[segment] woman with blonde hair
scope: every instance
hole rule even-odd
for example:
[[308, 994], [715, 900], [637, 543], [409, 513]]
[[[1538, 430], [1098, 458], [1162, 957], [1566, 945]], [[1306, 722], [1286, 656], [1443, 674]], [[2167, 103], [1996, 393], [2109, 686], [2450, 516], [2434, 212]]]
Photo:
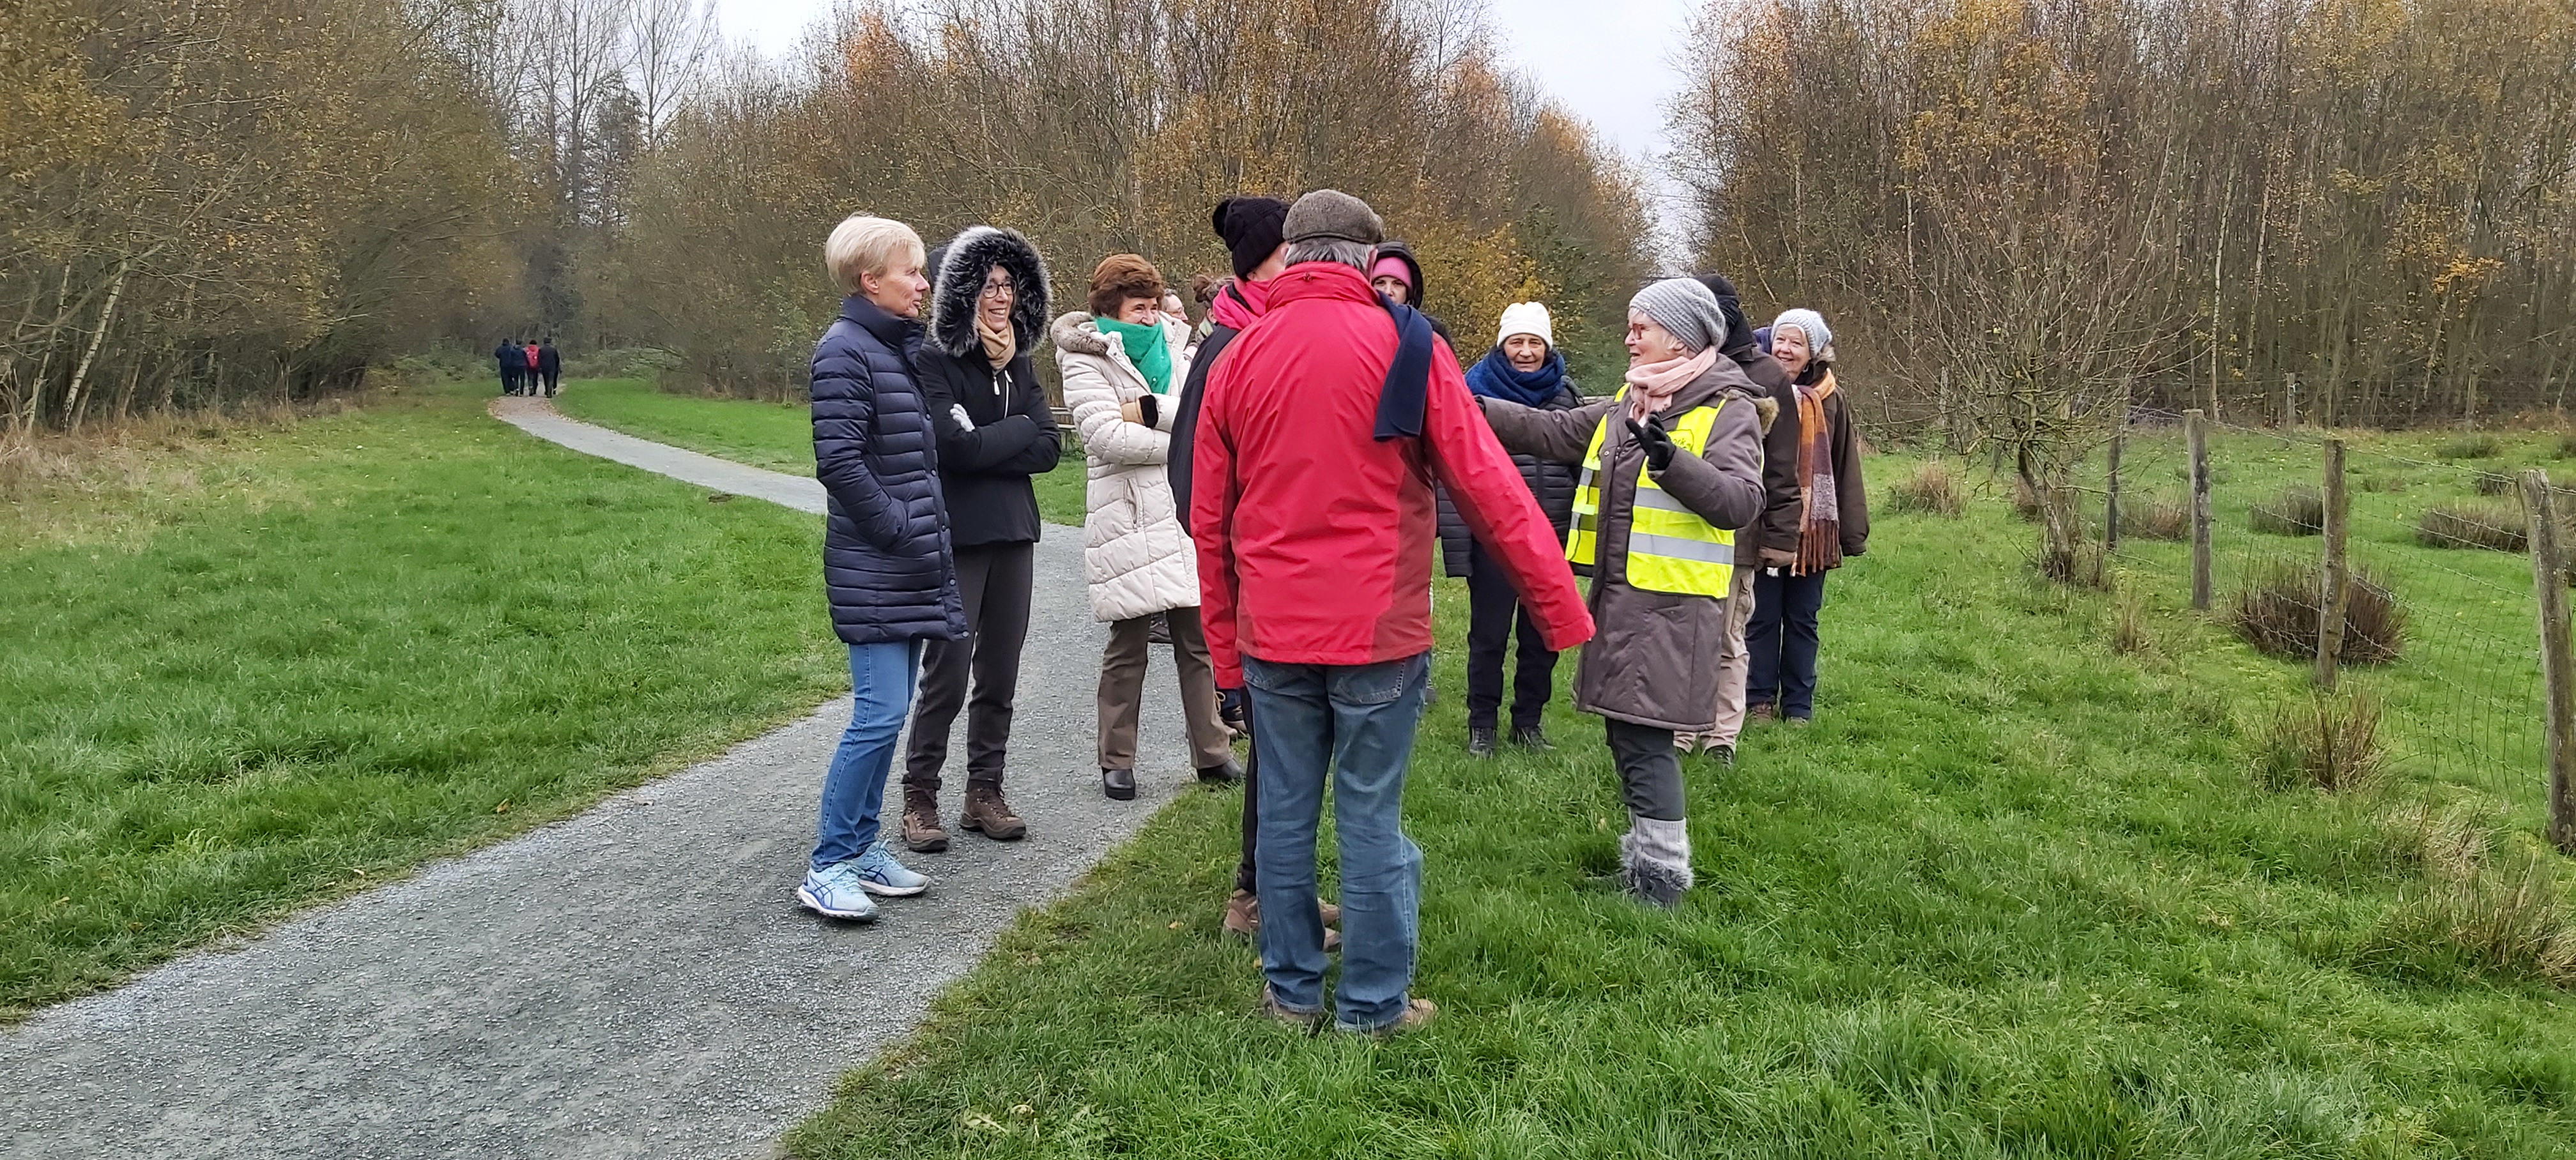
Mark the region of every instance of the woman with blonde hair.
[[1167, 285], [1152, 264], [1132, 253], [1106, 257], [1091, 275], [1088, 310], [1068, 312], [1052, 326], [1065, 397], [1088, 458], [1084, 551], [1088, 590], [1096, 619], [1111, 624], [1097, 692], [1099, 764], [1105, 796], [1121, 801], [1133, 799], [1137, 730], [1152, 622], [1160, 613], [1168, 625], [1195, 768], [1202, 781], [1229, 782], [1239, 780], [1198, 615], [1200, 599], [1195, 547], [1186, 532], [1166, 471], [1180, 388], [1188, 373], [1187, 322], [1164, 310]]
[[818, 343], [811, 365], [811, 410], [818, 477], [828, 493], [824, 573], [833, 627], [850, 652], [854, 711], [825, 775], [818, 815], [818, 841], [796, 895], [804, 906], [828, 917], [868, 922], [877, 910], [870, 896], [920, 895], [930, 882], [898, 861], [879, 835], [883, 795], [927, 641], [960, 639], [967, 630], [940, 485], [934, 429], [905, 351], [919, 342], [926, 252], [918, 235], [902, 223], [858, 214], [839, 224], [826, 245], [826, 265], [845, 298], [840, 312]]

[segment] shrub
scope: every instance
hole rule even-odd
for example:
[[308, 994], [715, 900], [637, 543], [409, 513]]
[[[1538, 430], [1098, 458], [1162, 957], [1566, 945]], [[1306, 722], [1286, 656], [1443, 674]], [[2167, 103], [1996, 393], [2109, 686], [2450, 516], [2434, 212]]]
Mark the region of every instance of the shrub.
[[2445, 459], [2479, 459], [2496, 457], [2501, 451], [2500, 439], [2491, 434], [2479, 433], [2454, 437], [2440, 445], [2436, 454]]
[[2400, 493], [2406, 491], [2409, 485], [2409, 479], [2403, 474], [2390, 474], [2386, 475], [2367, 475], [2360, 477], [2358, 488], [2365, 493]]
[[2561, 433], [2557, 439], [2553, 453], [2555, 458], [2564, 459], [2576, 457], [2576, 432]]
[[[2323, 577], [2318, 565], [2278, 560], [2252, 578], [2238, 594], [2228, 619], [2241, 637], [2263, 654], [2313, 661], [2319, 646], [2319, 603]], [[2357, 569], [2350, 575], [2343, 640], [2337, 655], [2344, 664], [2377, 664], [2395, 660], [2402, 649], [2405, 615], [2390, 589], [2370, 574]]]
[[2481, 471], [2476, 474], [2473, 480], [2473, 489], [2481, 496], [2503, 496], [2515, 490], [2516, 486], [2515, 480], [2510, 476], [2499, 473]]
[[2249, 512], [2249, 526], [2256, 532], [2278, 535], [2313, 535], [2322, 532], [2325, 519], [2325, 499], [2317, 488], [2301, 485], [2285, 489], [2269, 502], [2254, 505]]
[[1889, 506], [1897, 512], [1919, 512], [1954, 518], [1963, 513], [1966, 505], [1965, 490], [1957, 473], [1946, 460], [1934, 459], [1923, 463], [1909, 476], [1895, 484], [1891, 492]]
[[2367, 957], [2402, 962], [2424, 975], [2463, 974], [2528, 979], [2563, 987], [2576, 986], [2576, 927], [2551, 866], [2525, 854], [2506, 867], [2478, 863], [2464, 873], [2445, 874], [2401, 899], [2375, 933]]
[[2188, 538], [2190, 529], [2190, 511], [2187, 501], [2168, 494], [2158, 494], [2133, 500], [2123, 499], [2120, 522], [2122, 535], [2134, 538], [2171, 541], [2180, 541]]
[[2490, 503], [2442, 505], [2427, 510], [2419, 519], [2415, 532], [2417, 542], [2427, 547], [2444, 548], [2472, 547], [2519, 553], [2526, 551], [2528, 546], [2527, 521], [2516, 507]]
[[2275, 790], [2312, 787], [2336, 793], [2352, 791], [2375, 782], [2386, 772], [2386, 753], [2376, 735], [2381, 713], [2373, 700], [2360, 693], [2309, 695], [2281, 704], [2256, 738], [2255, 771], [2260, 780]]

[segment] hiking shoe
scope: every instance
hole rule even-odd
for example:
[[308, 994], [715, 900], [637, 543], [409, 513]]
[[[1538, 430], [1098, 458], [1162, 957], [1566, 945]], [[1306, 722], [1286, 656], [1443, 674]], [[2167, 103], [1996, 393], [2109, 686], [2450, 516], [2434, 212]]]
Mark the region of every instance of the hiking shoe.
[[1768, 702], [1759, 702], [1748, 707], [1746, 717], [1748, 722], [1759, 722], [1776, 720], [1778, 716], [1776, 704]]
[[1172, 642], [1168, 618], [1163, 613], [1155, 613], [1149, 625], [1147, 641], [1151, 645], [1169, 646]]
[[1196, 771], [1197, 778], [1201, 783], [1213, 785], [1228, 785], [1240, 783], [1243, 779], [1243, 771], [1241, 765], [1230, 759], [1213, 766], [1199, 767]]
[[950, 837], [940, 824], [936, 791], [925, 787], [907, 786], [901, 827], [903, 840], [908, 850], [918, 853], [936, 853], [946, 851]]
[[1542, 726], [1533, 724], [1526, 726], [1516, 726], [1511, 733], [1511, 742], [1517, 746], [1534, 750], [1547, 751], [1555, 748], [1547, 739]]
[[1260, 922], [1258, 895], [1250, 891], [1236, 890], [1229, 897], [1222, 925], [1227, 932], [1247, 938], [1257, 937]]
[[1109, 799], [1122, 801], [1133, 800], [1136, 795], [1136, 786], [1133, 769], [1119, 769], [1103, 768], [1101, 772], [1103, 791]]
[[1335, 1031], [1383, 1038], [1416, 1030], [1431, 1022], [1438, 1015], [1437, 1005], [1427, 998], [1415, 997], [1409, 1000], [1406, 1010], [1392, 1021], [1373, 1027], [1367, 1027], [1335, 1021]]
[[888, 897], [901, 897], [919, 895], [927, 889], [931, 879], [906, 867], [898, 861], [886, 843], [880, 839], [858, 857], [841, 864], [852, 870], [861, 888], [870, 893]]
[[1735, 747], [1728, 744], [1713, 744], [1705, 751], [1711, 756], [1724, 768], [1731, 769], [1735, 766]]
[[1812, 718], [1808, 716], [1790, 716], [1782, 718], [1791, 727], [1804, 727], [1811, 724]]
[[959, 822], [963, 829], [980, 832], [989, 838], [1000, 841], [1020, 840], [1026, 833], [1025, 823], [1011, 808], [998, 785], [969, 784], [966, 803]]
[[1279, 1001], [1274, 990], [1265, 984], [1262, 997], [1262, 1010], [1265, 1015], [1280, 1022], [1302, 1027], [1311, 1028], [1322, 1015], [1321, 1009], [1303, 1010], [1288, 1006]]
[[876, 918], [877, 908], [848, 861], [817, 871], [810, 871], [796, 891], [797, 900], [806, 908], [827, 917], [857, 922], [868, 922]]
[[1466, 752], [1469, 756], [1479, 758], [1491, 758], [1497, 755], [1499, 747], [1496, 729], [1490, 726], [1470, 726], [1467, 732]]

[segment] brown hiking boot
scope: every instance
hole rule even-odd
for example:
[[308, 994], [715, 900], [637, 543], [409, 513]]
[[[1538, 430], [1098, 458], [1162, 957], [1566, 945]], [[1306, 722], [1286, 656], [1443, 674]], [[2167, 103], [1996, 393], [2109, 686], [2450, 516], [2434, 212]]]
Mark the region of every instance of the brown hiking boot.
[[934, 853], [946, 851], [949, 843], [948, 834], [940, 825], [936, 791], [928, 788], [907, 785], [905, 789], [905, 802], [902, 821], [902, 836], [908, 850], [919, 853]]
[[1415, 997], [1410, 999], [1406, 1010], [1394, 1020], [1376, 1027], [1360, 1027], [1336, 1022], [1335, 1030], [1347, 1033], [1361, 1034], [1382, 1038], [1414, 1031], [1430, 1023], [1437, 1015], [1439, 1008], [1428, 998]]
[[1258, 896], [1249, 891], [1235, 890], [1229, 898], [1223, 923], [1223, 929], [1230, 933], [1247, 938], [1256, 937], [1259, 929], [1259, 905]]
[[977, 831], [994, 840], [1013, 841], [1021, 839], [1026, 833], [1025, 822], [1011, 809], [998, 785], [969, 784], [967, 800], [961, 816], [961, 828]]

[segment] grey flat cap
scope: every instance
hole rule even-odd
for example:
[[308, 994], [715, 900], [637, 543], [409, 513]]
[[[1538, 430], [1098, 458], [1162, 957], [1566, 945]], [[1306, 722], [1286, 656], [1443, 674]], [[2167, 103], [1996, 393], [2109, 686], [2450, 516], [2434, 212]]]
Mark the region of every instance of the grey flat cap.
[[1361, 199], [1334, 189], [1320, 189], [1302, 195], [1290, 206], [1283, 228], [1284, 240], [1290, 243], [1320, 239], [1335, 239], [1373, 246], [1384, 240], [1384, 226], [1378, 215]]

